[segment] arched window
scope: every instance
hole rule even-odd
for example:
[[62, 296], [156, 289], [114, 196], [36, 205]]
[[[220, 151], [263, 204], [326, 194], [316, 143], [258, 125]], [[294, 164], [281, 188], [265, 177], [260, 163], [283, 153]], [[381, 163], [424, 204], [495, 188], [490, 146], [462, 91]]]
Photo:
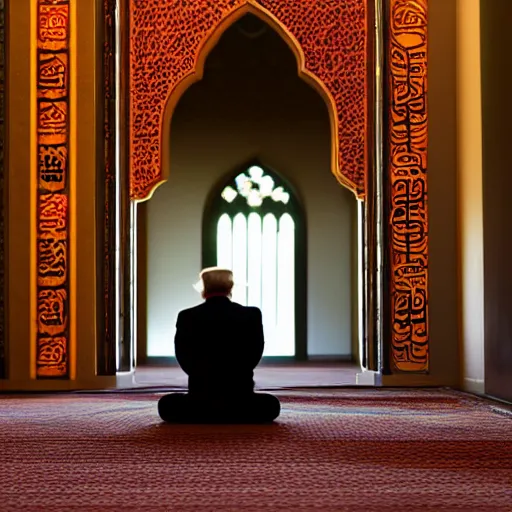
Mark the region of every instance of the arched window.
[[257, 162], [253, 162], [232, 175], [215, 188], [205, 210], [203, 225], [203, 266], [217, 265], [232, 268], [236, 282], [232, 300], [244, 305], [256, 306], [262, 309], [266, 342], [264, 356], [294, 356], [302, 360], [306, 355], [305, 333], [305, 258], [306, 250], [303, 215], [299, 201], [292, 189], [280, 176]]

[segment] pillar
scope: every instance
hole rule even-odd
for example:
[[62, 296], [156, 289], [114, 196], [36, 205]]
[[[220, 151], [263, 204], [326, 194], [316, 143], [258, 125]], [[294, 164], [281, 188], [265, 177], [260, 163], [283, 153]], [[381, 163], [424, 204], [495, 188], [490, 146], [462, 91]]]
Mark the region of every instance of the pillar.
[[7, 79], [7, 155], [6, 166], [8, 195], [6, 251], [9, 272], [7, 285], [6, 378], [0, 381], [0, 390], [64, 390], [109, 388], [116, 385], [116, 376], [97, 376], [98, 316], [100, 312], [97, 273], [98, 268], [97, 189], [104, 160], [99, 132], [102, 128], [103, 118], [100, 72], [102, 64], [102, 25], [98, 21], [99, 3], [95, 0], [14, 0], [8, 4]]

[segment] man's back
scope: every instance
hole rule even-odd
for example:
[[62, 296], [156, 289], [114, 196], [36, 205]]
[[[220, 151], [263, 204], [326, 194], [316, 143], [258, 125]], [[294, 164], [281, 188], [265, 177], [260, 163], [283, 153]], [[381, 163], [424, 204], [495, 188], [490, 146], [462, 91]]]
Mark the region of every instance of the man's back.
[[264, 341], [261, 311], [257, 308], [241, 306], [230, 301], [234, 283], [232, 270], [212, 266], [200, 272], [200, 282], [195, 285], [196, 290], [200, 290], [205, 304], [179, 312], [175, 340], [176, 356], [181, 367], [189, 376], [189, 393], [172, 393], [159, 398], [158, 409], [160, 417], [167, 422], [187, 422], [265, 423], [274, 421], [280, 414], [280, 403], [276, 397], [268, 394], [254, 392], [253, 371], [263, 355]]
[[179, 312], [175, 342], [176, 356], [181, 367], [189, 376], [189, 392], [210, 394], [216, 389], [228, 386], [238, 392], [243, 393], [252, 391], [254, 386], [253, 379], [253, 370], [260, 360], [263, 352], [264, 342], [261, 312], [258, 308], [245, 307], [233, 302], [228, 297], [210, 297], [202, 305]]

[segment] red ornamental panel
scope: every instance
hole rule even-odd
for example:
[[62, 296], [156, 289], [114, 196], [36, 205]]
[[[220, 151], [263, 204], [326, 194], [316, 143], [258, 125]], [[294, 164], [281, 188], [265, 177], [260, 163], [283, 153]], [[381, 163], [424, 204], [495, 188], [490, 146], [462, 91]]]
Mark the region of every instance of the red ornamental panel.
[[389, 130], [390, 152], [390, 215], [391, 249], [392, 333], [391, 360], [394, 370], [409, 372], [427, 372], [429, 367], [428, 302], [428, 226], [427, 203], [427, 0], [389, 0], [389, 78], [390, 103]]
[[130, 124], [130, 152], [131, 162], [130, 197], [135, 200], [146, 200], [164, 176], [162, 147], [170, 143], [162, 138], [166, 132], [164, 114], [168, 101], [183, 80], [197, 72], [202, 49], [211, 36], [229, 24], [229, 19], [249, 11], [257, 14], [282, 33], [301, 55], [302, 72], [321, 89], [330, 106], [333, 137], [333, 171], [339, 180], [360, 196], [364, 195], [367, 152], [367, 21], [366, 0], [191, 0], [184, 2], [169, 0], [130, 0], [131, 15]]
[[69, 348], [68, 330], [69, 292], [69, 255], [68, 251], [69, 233], [68, 187], [69, 129], [69, 18], [70, 0], [38, 0], [37, 73], [37, 217], [37, 312], [36, 377], [55, 377], [60, 378], [68, 376]]

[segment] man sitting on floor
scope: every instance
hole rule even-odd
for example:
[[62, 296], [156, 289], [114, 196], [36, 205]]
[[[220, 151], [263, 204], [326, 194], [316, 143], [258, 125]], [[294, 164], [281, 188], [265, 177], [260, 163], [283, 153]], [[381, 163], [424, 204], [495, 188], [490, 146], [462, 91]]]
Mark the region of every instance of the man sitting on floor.
[[262, 357], [264, 346], [264, 338], [261, 311], [255, 307], [245, 307], [230, 300], [233, 287], [233, 273], [229, 270], [213, 267], [201, 271], [203, 304], [180, 312], [177, 320], [175, 342], [176, 357], [181, 367], [188, 376], [189, 393], [174, 393], [162, 397], [157, 405], [159, 414], [163, 421], [185, 423], [265, 423], [274, 421], [281, 411], [278, 398], [268, 394], [254, 393], [253, 371]]

